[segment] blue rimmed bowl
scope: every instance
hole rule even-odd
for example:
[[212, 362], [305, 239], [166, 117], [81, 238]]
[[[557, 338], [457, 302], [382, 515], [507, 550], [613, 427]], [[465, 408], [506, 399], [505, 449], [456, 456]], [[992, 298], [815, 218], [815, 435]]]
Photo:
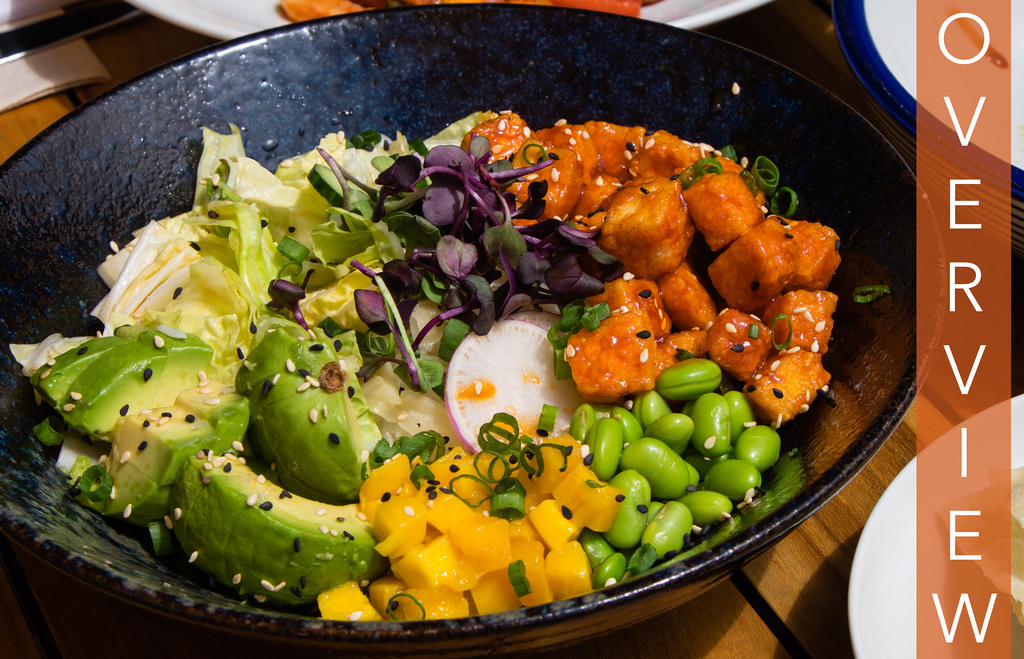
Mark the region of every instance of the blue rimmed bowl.
[[[515, 109], [535, 126], [599, 119], [670, 131], [693, 141], [735, 145], [739, 153], [770, 156], [802, 200], [795, 218], [823, 221], [841, 234], [843, 261], [831, 287], [840, 297], [835, 339], [826, 358], [836, 405], [819, 404], [785, 428], [785, 442], [798, 453], [798, 468], [772, 486], [777, 493], [738, 517], [707, 541], [707, 550], [616, 586], [570, 600], [494, 615], [413, 623], [344, 623], [244, 605], [228, 591], [214, 589], [182, 559], [155, 560], [136, 528], [100, 517], [74, 503], [54, 462], [56, 452], [32, 439], [29, 429], [45, 415], [6, 349], [0, 358], [2, 426], [0, 430], [0, 527], [11, 539], [76, 578], [157, 614], [300, 649], [392, 656], [468, 655], [549, 647], [620, 629], [696, 596], [784, 536], [832, 497], [866, 464], [900, 422], [915, 393], [915, 271], [913, 258], [914, 179], [898, 155], [873, 128], [840, 101], [791, 71], [734, 46], [664, 25], [601, 14], [544, 7], [461, 5], [372, 12], [282, 28], [216, 46], [159, 68], [79, 108], [0, 165], [0, 225], [5, 233], [0, 280], [0, 339], [4, 344], [34, 342], [55, 331], [79, 335], [98, 329], [87, 312], [106, 291], [95, 272], [110, 239], [121, 242], [146, 221], [189, 209], [204, 125], [224, 132], [230, 122], [241, 126], [248, 153], [269, 165], [310, 148], [321, 135], [339, 129], [425, 136], [476, 109]], [[866, 283], [887, 283], [895, 293], [876, 314], [852, 302], [852, 289]]]

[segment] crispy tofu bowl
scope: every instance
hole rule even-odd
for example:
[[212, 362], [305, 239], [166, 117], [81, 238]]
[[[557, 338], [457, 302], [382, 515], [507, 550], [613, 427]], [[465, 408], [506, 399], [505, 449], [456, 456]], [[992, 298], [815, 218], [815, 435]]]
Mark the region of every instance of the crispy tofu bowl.
[[[568, 241], [619, 269], [583, 265], [605, 292], [582, 288], [592, 307], [607, 302], [606, 337], [598, 325], [575, 332], [560, 348], [576, 389], [600, 417], [624, 422], [613, 406], [632, 411], [642, 434], [672, 436], [636, 404], [652, 386], [664, 397], [662, 413], [697, 415], [698, 396], [725, 390], [690, 373], [658, 384], [645, 367], [708, 360], [737, 397], [766, 395], [741, 423], [779, 431], [780, 453], [713, 523], [692, 525], [684, 544], [642, 561], [648, 542], [614, 542], [630, 569], [577, 591], [570, 584], [571, 559], [547, 567], [554, 595], [530, 600], [517, 591], [508, 607], [468, 588], [454, 614], [430, 620], [428, 597], [392, 594], [382, 615], [319, 615], [331, 606], [303, 591], [314, 578], [250, 578], [210, 566], [201, 525], [187, 525], [168, 509], [169, 552], [158, 557], [146, 526], [131, 522], [142, 508], [75, 501], [95, 484], [72, 480], [56, 463], [61, 449], [37, 440], [38, 427], [49, 415], [46, 390], [4, 350], [4, 426], [0, 431], [0, 531], [79, 580], [164, 616], [265, 638], [268, 647], [396, 656], [471, 655], [552, 647], [621, 629], [693, 598], [775, 543], [823, 505], [857, 474], [901, 422], [915, 392], [915, 179], [894, 150], [855, 111], [791, 71], [727, 43], [654, 23], [549, 7], [467, 5], [369, 12], [279, 29], [207, 49], [153, 71], [76, 110], [0, 166], [0, 225], [4, 227], [3, 343], [36, 344], [54, 332], [85, 338], [119, 322], [90, 314], [109, 292], [97, 270], [114, 243], [126, 246], [147, 222], [195, 212], [219, 221], [196, 245], [231, 239], [224, 209], [253, 203], [209, 177], [196, 186], [213, 135], [234, 136], [251, 163], [281, 175], [326, 136], [398, 135], [426, 139], [473, 113], [491, 111], [454, 140], [476, 157], [471, 135], [485, 135], [492, 151], [504, 146], [522, 182], [507, 195], [510, 223], [536, 253], [545, 221], [572, 225]], [[301, 491], [270, 466], [260, 494], [242, 498], [258, 514], [301, 494], [316, 503], [294, 515], [322, 515], [330, 504], [383, 520], [389, 499], [411, 496], [397, 511], [468, 504], [428, 495], [440, 476], [423, 477], [430, 487], [380, 485], [393, 459], [353, 476], [346, 492]], [[236, 447], [194, 457], [192, 476], [179, 478], [172, 496], [185, 500], [211, 483], [202, 470], [239, 474], [243, 445], [267, 443], [290, 427], [329, 422], [326, 404], [272, 430], [241, 427]], [[254, 358], [271, 341], [305, 341], [287, 310], [269, 322], [282, 332], [251, 324], [264, 343], [238, 346], [232, 387], [256, 409], [279, 383]], [[567, 530], [554, 468], [522, 482], [551, 481], [522, 514], [493, 515], [547, 546], [556, 527], [579, 546], [579, 530]], [[578, 435], [580, 449], [553, 463], [575, 474], [580, 508], [615, 475], [571, 407], [561, 436]], [[465, 420], [455, 399], [481, 397], [486, 379], [500, 384], [508, 352], [462, 358], [473, 377], [453, 389], [455, 354], [439, 398], [447, 395], [448, 422]], [[363, 561], [398, 579], [414, 580], [395, 560], [439, 534], [436, 520], [420, 539], [372, 527]], [[128, 333], [126, 341], [165, 350], [187, 341], [164, 317], [156, 329]], [[703, 450], [694, 460], [731, 459], [712, 432], [677, 445], [675, 458]], [[544, 429], [521, 419], [527, 450], [511, 457], [511, 464], [551, 447]], [[686, 492], [713, 489], [700, 473], [683, 493], [661, 487], [659, 506], [677, 513]], [[351, 526], [332, 534], [324, 523], [318, 538], [286, 539], [289, 551], [349, 539]], [[281, 378], [304, 377], [295, 390], [344, 390], [289, 363]], [[548, 215], [523, 212], [537, 190], [529, 176], [544, 178], [551, 195]], [[683, 265], [696, 277], [714, 310], [680, 304], [691, 290]], [[491, 278], [498, 318], [513, 306], [500, 278]], [[541, 582], [501, 569], [502, 592]], [[455, 428], [469, 459], [485, 439]], [[349, 405], [373, 400], [372, 387], [360, 379], [363, 392], [348, 386]], [[806, 399], [797, 406], [779, 408], [789, 381]], [[382, 429], [409, 416], [400, 404], [377, 420]], [[607, 533], [617, 513], [595, 514], [590, 526]], [[70, 423], [83, 394], [56, 403]], [[532, 336], [551, 337], [534, 317], [518, 318]], [[685, 230], [664, 222], [671, 208], [690, 217]], [[493, 58], [495, 44], [528, 44], [503, 59]], [[563, 198], [570, 176], [582, 176], [571, 204]], [[119, 451], [102, 471], [136, 463]], [[422, 616], [388, 615], [414, 601]], [[382, 488], [368, 505], [361, 478]], [[609, 385], [610, 376], [629, 371], [633, 384]], [[353, 593], [372, 581], [350, 570]], [[661, 343], [615, 350], [636, 337]], [[350, 265], [370, 278], [381, 263]], [[889, 292], [874, 303], [863, 299], [878, 287]], [[794, 209], [778, 191], [785, 187], [799, 200]], [[643, 473], [643, 456], [621, 459]], [[531, 127], [509, 139], [512, 122]], [[602, 146], [597, 159], [578, 142]], [[398, 514], [388, 517], [392, 530], [404, 528]], [[312, 188], [331, 201], [321, 178]], [[787, 249], [795, 266], [772, 255]], [[462, 318], [479, 321], [482, 304]], [[330, 432], [325, 445], [349, 440]]]

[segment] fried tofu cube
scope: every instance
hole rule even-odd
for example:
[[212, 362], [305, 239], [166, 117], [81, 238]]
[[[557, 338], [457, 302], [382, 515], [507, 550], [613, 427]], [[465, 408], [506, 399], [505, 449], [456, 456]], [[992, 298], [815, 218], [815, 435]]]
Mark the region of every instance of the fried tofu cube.
[[617, 178], [605, 173], [597, 173], [590, 181], [584, 183], [579, 200], [573, 210], [574, 223], [581, 228], [596, 230], [600, 227], [600, 217], [592, 221], [592, 216], [602, 209], [606, 199], [617, 191], [622, 185], [621, 181]]
[[569, 338], [565, 356], [570, 366], [577, 389], [584, 399], [595, 402], [613, 402], [625, 394], [653, 389], [656, 376], [660, 371], [652, 357], [658, 350], [658, 345], [649, 328], [644, 327], [633, 314], [614, 313], [593, 331], [583, 329]]
[[635, 277], [628, 279], [621, 278], [605, 283], [604, 291], [600, 294], [586, 299], [591, 306], [606, 302], [610, 310], [616, 313], [629, 314], [637, 318], [640, 325], [650, 331], [656, 339], [670, 333], [672, 322], [664, 308], [659, 288], [654, 281]]
[[777, 428], [791, 420], [798, 414], [807, 411], [819, 392], [830, 380], [830, 375], [823, 367], [820, 354], [796, 348], [788, 350], [766, 360], [751, 378], [747, 380], [743, 389], [762, 422]]
[[795, 273], [799, 248], [788, 227], [771, 219], [755, 226], [730, 244], [707, 269], [713, 285], [729, 307], [748, 312], [756, 312], [772, 299], [783, 292]]
[[764, 317], [768, 323], [777, 318], [773, 325], [774, 335], [779, 343], [784, 342], [790, 330], [790, 325], [779, 315], [786, 315], [792, 325], [792, 334], [789, 347], [799, 347], [812, 352], [824, 354], [828, 351], [828, 346], [834, 324], [832, 317], [838, 302], [838, 295], [826, 290], [809, 291], [805, 290], [792, 290], [772, 300], [765, 309]]
[[602, 225], [598, 244], [603, 250], [622, 261], [625, 270], [641, 278], [655, 279], [672, 271], [679, 265], [692, 242], [695, 230], [683, 204], [679, 182], [667, 178], [656, 178], [623, 188], [608, 198], [603, 205], [605, 210], [593, 216]]
[[634, 157], [640, 142], [643, 138], [646, 129], [639, 126], [629, 127], [601, 121], [589, 121], [583, 125], [598, 151], [598, 173], [607, 174], [621, 180], [629, 179], [628, 166]]
[[681, 330], [698, 329], [705, 330], [717, 315], [716, 304], [708, 291], [686, 260], [684, 259], [675, 270], [657, 279], [657, 283], [661, 291], [662, 302], [666, 311], [675, 327]]
[[524, 181], [512, 184], [508, 189], [516, 195], [517, 203], [522, 204], [528, 200], [530, 183], [546, 182], [547, 188], [543, 217], [570, 218], [580, 196], [584, 180], [583, 175], [583, 167], [575, 152], [557, 147], [545, 146], [531, 138], [525, 142], [515, 154], [513, 160], [514, 164], [521, 165], [542, 161], [545, 155], [553, 160], [553, 164], [540, 170], [525, 176]]
[[712, 251], [719, 251], [751, 228], [764, 221], [765, 217], [761, 205], [747, 186], [740, 174], [733, 172], [724, 172], [720, 174], [705, 175], [682, 193], [684, 198], [690, 217]]
[[679, 332], [674, 332], [661, 339], [657, 342], [657, 349], [655, 355], [655, 366], [658, 373], [681, 359], [679, 355], [680, 351], [684, 351], [696, 356], [704, 355], [707, 348], [707, 333], [703, 330], [687, 330]]
[[470, 142], [473, 135], [477, 135], [487, 138], [490, 143], [493, 159], [507, 158], [519, 150], [523, 143], [530, 134], [530, 129], [524, 119], [516, 113], [506, 112], [480, 123], [465, 136], [461, 145], [463, 149], [468, 151]]
[[[596, 146], [585, 126], [565, 124], [535, 131], [532, 137], [547, 145], [557, 147], [574, 152], [582, 167], [583, 182], [587, 183], [594, 178], [598, 170], [598, 151]], [[517, 167], [525, 163], [516, 162]]]
[[823, 224], [810, 222], [790, 222], [790, 231], [798, 245], [798, 256], [795, 270], [786, 290], [800, 288], [811, 290], [825, 289], [829, 284], [841, 260], [838, 252], [840, 241], [837, 233], [831, 228]]
[[766, 325], [754, 316], [734, 309], [725, 309], [713, 322], [707, 333], [707, 352], [709, 357], [734, 378], [741, 381], [750, 379], [772, 349], [771, 333]]
[[686, 141], [666, 131], [659, 130], [642, 138], [637, 144], [637, 148], [628, 168], [631, 176], [635, 178], [660, 177], [670, 177], [693, 164], [706, 155], [700, 146]]

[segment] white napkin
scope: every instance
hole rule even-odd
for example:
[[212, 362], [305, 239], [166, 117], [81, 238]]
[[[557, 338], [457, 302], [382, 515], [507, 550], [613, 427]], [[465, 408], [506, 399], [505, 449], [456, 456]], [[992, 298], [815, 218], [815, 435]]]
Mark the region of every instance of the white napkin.
[[[111, 76], [82, 38], [37, 51], [0, 64], [0, 113], [47, 95], [85, 84], [108, 80]], [[58, 13], [50, 11], [25, 18], [17, 13], [17, 8], [6, 0], [0, 0], [0, 17], [17, 17], [14, 22], [0, 23], [0, 31], [28, 23]], [[51, 5], [56, 4], [55, 0], [44, 0]]]

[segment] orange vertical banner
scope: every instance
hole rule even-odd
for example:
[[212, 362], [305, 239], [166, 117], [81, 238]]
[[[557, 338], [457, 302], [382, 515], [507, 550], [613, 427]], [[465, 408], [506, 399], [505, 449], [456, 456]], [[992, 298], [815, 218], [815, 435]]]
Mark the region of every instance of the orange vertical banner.
[[1011, 0], [972, 0], [957, 8], [956, 1], [917, 1], [917, 77], [918, 273], [917, 644], [919, 657], [1009, 657], [1011, 614], [1009, 592], [1010, 552], [1009, 534], [1010, 398], [1010, 278]]

